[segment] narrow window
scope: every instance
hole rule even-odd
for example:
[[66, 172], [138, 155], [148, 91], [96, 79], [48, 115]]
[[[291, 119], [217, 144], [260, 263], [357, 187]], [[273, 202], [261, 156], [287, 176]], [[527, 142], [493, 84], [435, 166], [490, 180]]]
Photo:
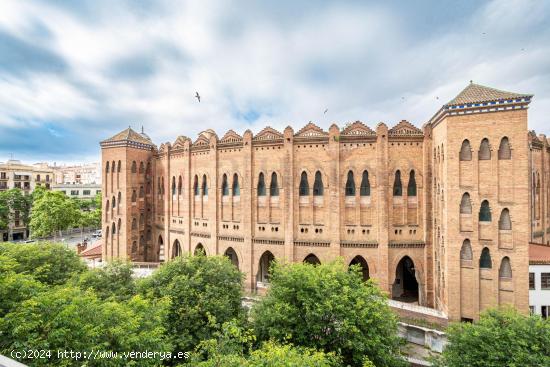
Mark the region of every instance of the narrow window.
[[299, 188], [299, 195], [302, 196], [308, 196], [309, 194], [309, 186], [308, 181], [307, 174], [304, 170], [304, 172], [302, 172], [301, 177]]
[[461, 200], [460, 209], [460, 214], [471, 214], [472, 212], [472, 207], [469, 193], [464, 193]]
[[482, 251], [480, 258], [480, 268], [492, 268], [492, 265], [490, 253], [488, 248], [486, 246]]
[[469, 239], [465, 239], [463, 242], [463, 244], [460, 253], [460, 259], [463, 260], [472, 260], [473, 256], [472, 253], [471, 244]]
[[511, 158], [511, 151], [509, 141], [507, 137], [503, 137], [501, 140], [498, 153], [498, 159], [501, 160], [510, 160]]
[[479, 160], [490, 160], [491, 158], [491, 154], [490, 150], [489, 141], [487, 138], [484, 138], [481, 142], [479, 152]]
[[109, 165], [109, 161], [107, 161], [106, 164], [105, 172], [108, 173], [109, 173], [109, 169], [110, 169]]
[[208, 191], [207, 180], [206, 175], [203, 175], [202, 184], [202, 191], [204, 196], [206, 196], [208, 195]]
[[315, 178], [313, 190], [313, 195], [316, 196], [322, 196], [323, 194], [323, 186], [322, 177], [320, 171], [317, 171], [315, 175]]
[[368, 171], [366, 170], [364, 171], [363, 171], [361, 184], [360, 189], [360, 195], [363, 196], [370, 196], [370, 184], [369, 180]]
[[413, 170], [411, 170], [408, 184], [407, 193], [408, 196], [416, 196], [417, 194], [417, 188], [415, 178], [415, 171]]
[[131, 229], [133, 230], [137, 229], [137, 222], [136, 218], [133, 218], [132, 220]]
[[[131, 173], [137, 173], [137, 166], [136, 161], [133, 161], [131, 167]], [[120, 173], [120, 170], [119, 171]]]
[[395, 176], [393, 188], [393, 195], [396, 196], [402, 196], [402, 189], [401, 174], [399, 170], [397, 170], [395, 174]]
[[529, 290], [535, 290], [535, 273], [530, 272], [529, 275]]
[[176, 183], [175, 176], [173, 176], [172, 181], [172, 195], [175, 196], [176, 194]]
[[119, 159], [118, 163], [117, 172], [121, 172], [121, 162]]
[[463, 141], [460, 152], [459, 156], [459, 160], [462, 161], [471, 161], [472, 159], [472, 153], [470, 143], [467, 139]]
[[194, 194], [195, 196], [199, 196], [200, 195], [199, 191], [198, 180], [198, 176], [196, 175], [195, 174], [193, 188]]
[[510, 211], [506, 208], [502, 210], [501, 215], [499, 221], [499, 229], [502, 230], [511, 230], [512, 225], [510, 216], [509, 212]]
[[239, 196], [240, 194], [240, 188], [238, 176], [235, 172], [233, 178], [232, 195], [235, 196]]
[[223, 174], [222, 179], [222, 196], [227, 196], [229, 195], [229, 191], [227, 179], [227, 175], [225, 174]]
[[353, 172], [350, 170], [347, 175], [347, 179], [345, 187], [345, 195], [348, 196], [355, 196], [355, 185]]
[[142, 186], [140, 186], [139, 193], [139, 197], [142, 198], [144, 197], [144, 187]]
[[132, 202], [136, 202], [137, 198], [136, 190], [133, 190], [132, 193], [131, 200]]
[[499, 270], [499, 277], [502, 278], [512, 278], [512, 271], [511, 267], [510, 260], [508, 257], [504, 257], [501, 262], [501, 264]]
[[141, 161], [139, 167], [139, 172], [140, 174], [144, 173], [144, 165], [143, 161]]
[[492, 218], [491, 217], [491, 213], [489, 203], [487, 200], [484, 200], [481, 205], [480, 211], [479, 214], [479, 221], [482, 222], [491, 222]]
[[182, 179], [181, 174], [178, 179], [178, 195], [181, 195], [182, 193]]
[[266, 194], [266, 189], [265, 185], [264, 174], [261, 172], [260, 172], [258, 181], [257, 190], [257, 195], [260, 196], [265, 196]]
[[271, 177], [270, 188], [270, 196], [279, 196], [279, 190], [277, 178], [277, 174], [274, 172], [273, 172]]

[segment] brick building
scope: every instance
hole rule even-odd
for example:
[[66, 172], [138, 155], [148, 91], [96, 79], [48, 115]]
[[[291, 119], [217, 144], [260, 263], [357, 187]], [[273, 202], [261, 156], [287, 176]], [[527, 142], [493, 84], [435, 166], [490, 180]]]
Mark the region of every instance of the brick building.
[[[492, 305], [511, 303], [524, 312], [528, 312], [528, 244], [533, 238], [547, 244], [548, 236], [548, 140], [528, 133], [527, 110], [532, 96], [507, 92], [470, 83], [455, 99], [443, 106], [420, 130], [405, 120], [390, 128], [380, 122], [374, 130], [360, 122], [351, 123], [342, 129], [333, 124], [326, 132], [311, 122], [297, 132], [288, 126], [283, 132], [267, 127], [255, 135], [247, 129], [242, 136], [231, 130], [220, 138], [211, 130], [202, 131], [195, 141], [182, 136], [157, 148], [147, 136], [130, 128], [102, 142], [104, 259], [125, 258], [141, 262], [161, 262], [183, 253], [201, 250], [208, 254], [225, 254], [246, 274], [246, 289], [259, 290], [269, 282], [268, 266], [274, 258], [290, 261], [325, 262], [341, 256], [346, 264], [360, 264], [365, 278], [372, 277], [396, 300], [415, 303], [442, 311], [451, 320], [478, 319], [480, 310]], [[529, 209], [532, 202], [537, 209], [536, 213]]]

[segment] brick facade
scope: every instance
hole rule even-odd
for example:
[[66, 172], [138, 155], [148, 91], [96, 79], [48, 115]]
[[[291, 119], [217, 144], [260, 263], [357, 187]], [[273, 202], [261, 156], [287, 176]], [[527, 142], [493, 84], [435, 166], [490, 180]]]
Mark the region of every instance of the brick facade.
[[260, 292], [269, 278], [265, 268], [270, 257], [292, 261], [326, 262], [341, 256], [346, 264], [362, 263], [365, 276], [374, 278], [392, 297], [408, 301], [417, 297], [419, 304], [441, 310], [454, 320], [479, 318], [479, 311], [491, 305], [511, 303], [524, 312], [528, 312], [528, 243], [532, 235], [529, 205], [531, 200], [544, 200], [539, 220], [533, 225], [546, 241], [548, 224], [547, 195], [531, 196], [531, 173], [536, 165], [541, 177], [541, 193], [548, 189], [548, 141], [528, 134], [527, 109], [531, 96], [489, 94], [497, 90], [470, 84], [457, 98], [472, 98], [472, 92], [484, 92], [489, 103], [471, 104], [456, 99], [441, 108], [422, 130], [403, 120], [391, 129], [381, 122], [374, 130], [358, 121], [342, 129], [333, 124], [326, 132], [311, 122], [297, 132], [288, 126], [282, 133], [268, 127], [254, 135], [249, 129], [241, 136], [232, 130], [219, 138], [213, 130], [206, 130], [194, 141], [182, 136], [157, 148], [146, 135], [128, 129], [102, 142], [103, 196], [104, 259], [123, 258], [143, 262], [161, 262], [183, 253], [194, 253], [199, 246], [208, 254], [227, 254], [245, 275], [245, 288]]

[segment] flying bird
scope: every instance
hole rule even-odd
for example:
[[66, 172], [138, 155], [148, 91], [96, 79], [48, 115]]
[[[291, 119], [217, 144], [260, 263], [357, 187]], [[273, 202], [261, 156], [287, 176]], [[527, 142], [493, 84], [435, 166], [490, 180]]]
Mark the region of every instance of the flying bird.
[[198, 92], [196, 92], [195, 99], [196, 97], [199, 103], [200, 103], [200, 100], [201, 98]]
[[326, 114], [328, 112], [328, 108], [324, 110], [324, 114]]

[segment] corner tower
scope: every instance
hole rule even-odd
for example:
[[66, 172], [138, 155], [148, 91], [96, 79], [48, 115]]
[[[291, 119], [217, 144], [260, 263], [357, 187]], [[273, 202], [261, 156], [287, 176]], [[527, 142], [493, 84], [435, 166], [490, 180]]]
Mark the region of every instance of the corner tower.
[[523, 312], [528, 312], [528, 293], [527, 289], [529, 226], [529, 181], [527, 108], [533, 96], [508, 92], [470, 83], [460, 94], [440, 109], [429, 122], [432, 130], [433, 204], [433, 233], [434, 299], [435, 307], [446, 312], [451, 320], [478, 320], [480, 312], [489, 307], [510, 303]]
[[102, 180], [102, 217], [103, 239], [102, 257], [103, 261], [115, 258], [136, 261], [155, 261], [155, 255], [152, 250], [151, 226], [152, 166], [152, 159], [155, 147], [148, 136], [144, 133], [139, 133], [129, 128], [101, 142], [103, 179]]

